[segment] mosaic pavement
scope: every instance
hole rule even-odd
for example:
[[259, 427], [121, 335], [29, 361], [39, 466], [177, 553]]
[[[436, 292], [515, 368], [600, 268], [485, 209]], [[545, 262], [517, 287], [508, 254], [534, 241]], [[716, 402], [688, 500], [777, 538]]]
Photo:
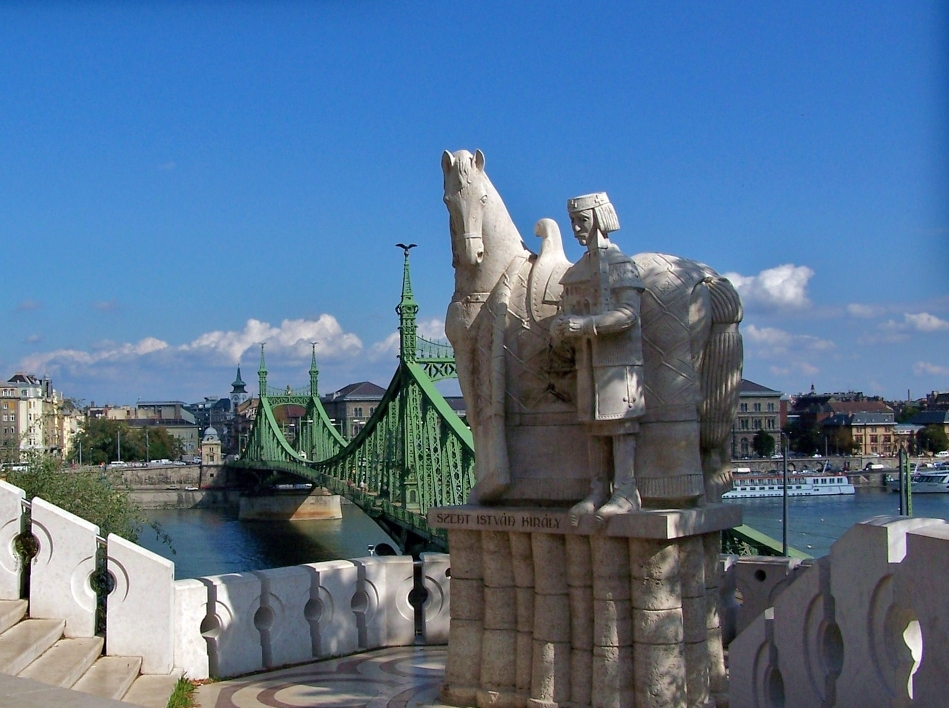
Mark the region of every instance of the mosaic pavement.
[[200, 708], [254, 708], [261, 706], [276, 708], [320, 707], [324, 708], [417, 708], [442, 705], [437, 700], [439, 688], [442, 683], [447, 652], [447, 647], [406, 647], [379, 650], [200, 686], [195, 695]]

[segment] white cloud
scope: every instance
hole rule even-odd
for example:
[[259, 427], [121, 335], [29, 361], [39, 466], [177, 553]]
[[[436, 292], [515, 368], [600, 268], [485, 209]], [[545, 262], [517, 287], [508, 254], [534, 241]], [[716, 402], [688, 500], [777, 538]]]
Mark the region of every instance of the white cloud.
[[336, 318], [324, 313], [316, 320], [283, 320], [278, 328], [256, 319], [249, 319], [241, 331], [215, 331], [203, 334], [190, 343], [179, 347], [180, 351], [201, 353], [236, 364], [249, 349], [257, 347], [262, 341], [266, 343], [265, 353], [283, 355], [290, 359], [299, 359], [309, 357], [311, 350], [311, 342], [316, 342], [316, 353], [319, 358], [332, 359], [357, 353], [362, 349], [362, 342], [355, 334], [345, 333]]
[[821, 370], [807, 362], [800, 361], [787, 366], [770, 366], [769, 371], [773, 376], [786, 378], [795, 375], [813, 376], [819, 373]]
[[903, 321], [889, 320], [878, 325], [876, 332], [863, 335], [857, 342], [862, 345], [889, 343], [900, 343], [908, 341], [912, 332], [931, 333], [949, 331], [949, 322], [928, 313], [923, 312], [918, 314], [904, 313]]
[[907, 325], [917, 331], [924, 332], [930, 332], [949, 331], [949, 322], [948, 322], [928, 313], [924, 313], [913, 314], [905, 313], [904, 317]]
[[824, 352], [837, 348], [833, 342], [810, 335], [793, 334], [773, 327], [757, 327], [753, 324], [742, 328], [743, 337], [752, 345], [757, 347], [757, 353], [765, 357], [787, 353], [791, 351]]
[[[399, 332], [395, 331], [382, 340], [373, 344], [369, 351], [369, 361], [376, 362], [398, 355], [400, 342]], [[417, 335], [432, 341], [446, 341], [444, 326], [444, 320], [437, 318], [417, 321]]]
[[32, 299], [28, 299], [20, 302], [16, 307], [17, 311], [31, 311], [40, 309], [43, 305], [38, 301]]
[[433, 318], [426, 320], [421, 320], [417, 322], [417, 330], [419, 335], [427, 339], [436, 341], [441, 340], [446, 340], [445, 329], [445, 321], [439, 318]]
[[399, 352], [400, 336], [398, 330], [389, 335], [383, 340], [372, 345], [369, 352], [369, 358], [371, 362], [376, 362], [388, 357], [396, 356]]
[[886, 312], [885, 308], [875, 305], [869, 305], [857, 303], [847, 304], [846, 311], [852, 316], [865, 319], [868, 319], [881, 316]]
[[821, 371], [812, 360], [823, 361], [837, 348], [834, 342], [811, 335], [795, 334], [773, 327], [759, 327], [751, 324], [742, 328], [743, 337], [746, 343], [747, 358], [758, 358], [773, 361], [768, 370], [772, 376], [785, 379], [805, 377], [813, 377]]
[[73, 349], [62, 349], [28, 355], [22, 359], [20, 365], [23, 370], [34, 372], [54, 373], [64, 366], [73, 369], [77, 367], [89, 367], [99, 364], [112, 364], [132, 361], [147, 355], [166, 350], [168, 346], [167, 342], [151, 337], [147, 337], [136, 343], [125, 343], [119, 344], [107, 342], [89, 351]]
[[248, 320], [243, 329], [238, 331], [215, 331], [203, 334], [189, 343], [175, 346], [153, 337], [147, 337], [135, 343], [103, 342], [87, 350], [63, 349], [29, 355], [21, 360], [20, 367], [24, 370], [48, 374], [55, 374], [65, 369], [74, 375], [93, 374], [100, 367], [123, 365], [131, 369], [137, 364], [147, 361], [149, 365], [183, 366], [197, 358], [207, 360], [212, 364], [237, 364], [248, 350], [257, 348], [262, 341], [267, 343], [266, 353], [280, 361], [298, 362], [308, 360], [311, 352], [311, 342], [316, 342], [317, 356], [322, 359], [337, 359], [358, 354], [362, 348], [361, 340], [354, 334], [345, 332], [333, 316], [324, 313], [316, 320], [285, 320], [277, 327], [255, 319]]
[[921, 361], [913, 364], [913, 373], [919, 376], [924, 375], [949, 376], [949, 367], [940, 365], [933, 364], [928, 362]]
[[111, 311], [117, 309], [118, 305], [115, 300], [110, 300], [106, 301], [98, 301], [93, 303], [92, 307], [97, 310], [102, 311]]
[[801, 309], [811, 306], [806, 291], [809, 280], [813, 277], [814, 271], [806, 266], [796, 266], [792, 264], [785, 264], [773, 268], [764, 270], [755, 276], [744, 276], [737, 273], [728, 273], [724, 274], [734, 285], [741, 296], [744, 306], [758, 306], [766, 308]]

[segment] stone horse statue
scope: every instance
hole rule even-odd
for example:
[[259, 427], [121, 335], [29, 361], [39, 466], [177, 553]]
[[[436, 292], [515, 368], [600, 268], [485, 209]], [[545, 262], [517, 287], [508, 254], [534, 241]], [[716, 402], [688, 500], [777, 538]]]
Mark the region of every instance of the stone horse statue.
[[[455, 290], [446, 318], [446, 333], [454, 348], [459, 379], [475, 444], [477, 483], [471, 491], [468, 503], [494, 504], [568, 505], [586, 496], [590, 482], [586, 433], [576, 414], [576, 371], [570, 353], [551, 342], [550, 323], [557, 314], [562, 292], [560, 278], [570, 265], [564, 253], [559, 229], [553, 219], [540, 219], [534, 231], [541, 241], [538, 255], [527, 249], [504, 204], [484, 170], [484, 154], [461, 151], [443, 154], [444, 200], [449, 211]], [[731, 482], [724, 468], [726, 443], [737, 408], [742, 369], [741, 302], [731, 283], [704, 264], [668, 255], [648, 253], [633, 256], [645, 286], [641, 306], [646, 411], [638, 434], [636, 478], [645, 508], [674, 508], [718, 501]]]

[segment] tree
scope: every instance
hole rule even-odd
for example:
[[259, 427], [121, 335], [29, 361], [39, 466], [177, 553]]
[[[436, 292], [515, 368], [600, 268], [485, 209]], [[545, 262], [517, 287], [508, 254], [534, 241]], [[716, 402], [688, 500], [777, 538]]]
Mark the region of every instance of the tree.
[[949, 449], [949, 440], [942, 426], [937, 424], [931, 424], [926, 426], [917, 433], [917, 441], [920, 451], [926, 451], [934, 453]]
[[[38, 497], [97, 525], [103, 537], [113, 533], [134, 542], [145, 525], [151, 525], [140, 508], [130, 499], [129, 490], [119, 474], [103, 474], [96, 470], [65, 471], [57, 458], [47, 454], [33, 454], [28, 457], [25, 471], [9, 472], [6, 479], [9, 483], [24, 490], [28, 500]], [[160, 529], [153, 525], [161, 536]]]
[[920, 412], [919, 406], [907, 403], [899, 407], [896, 413], [895, 420], [896, 423], [908, 423], [916, 415]]
[[786, 426], [784, 432], [788, 435], [791, 450], [804, 455], [811, 455], [820, 450], [821, 434], [819, 428], [815, 425], [807, 427], [802, 426], [800, 422], [795, 422]]
[[752, 448], [757, 457], [769, 457], [774, 454], [775, 446], [774, 437], [761, 428], [755, 435], [752, 442]]
[[119, 459], [119, 440], [121, 444], [121, 459], [125, 461], [140, 461], [148, 459], [178, 459], [182, 453], [182, 443], [161, 426], [138, 428], [131, 428], [125, 422], [101, 418], [88, 418], [84, 422], [70, 453], [69, 461], [77, 461], [81, 444], [83, 463], [95, 465], [111, 462]]
[[859, 446], [853, 438], [852, 432], [848, 427], [842, 426], [837, 426], [830, 435], [829, 439], [829, 443], [838, 454], [856, 454], [859, 450]]

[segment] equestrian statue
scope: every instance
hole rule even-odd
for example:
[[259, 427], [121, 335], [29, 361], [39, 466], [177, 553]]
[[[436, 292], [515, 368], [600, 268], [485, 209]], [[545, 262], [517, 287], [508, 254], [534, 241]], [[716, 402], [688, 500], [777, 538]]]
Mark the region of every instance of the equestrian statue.
[[567, 208], [575, 238], [587, 250], [576, 265], [566, 259], [559, 228], [551, 218], [537, 221], [538, 254], [528, 249], [485, 171], [482, 151], [443, 153], [444, 198], [449, 214], [455, 290], [446, 318], [446, 333], [454, 348], [459, 378], [476, 449], [476, 480], [468, 503], [492, 505], [571, 506], [570, 523], [592, 513], [601, 525], [610, 516], [643, 509], [687, 508], [718, 501], [732, 480], [724, 469], [727, 440], [737, 408], [742, 369], [741, 302], [733, 284], [702, 263], [654, 252], [627, 256], [609, 236], [620, 228], [617, 213], [604, 192], [568, 199]]

